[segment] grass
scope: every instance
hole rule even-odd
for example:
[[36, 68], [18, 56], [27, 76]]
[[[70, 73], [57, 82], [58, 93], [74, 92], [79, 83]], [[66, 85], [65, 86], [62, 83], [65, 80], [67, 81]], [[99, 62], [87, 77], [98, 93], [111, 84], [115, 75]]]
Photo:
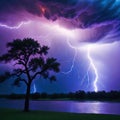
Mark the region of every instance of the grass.
[[19, 110], [5, 109], [0, 109], [0, 120], [120, 120], [120, 115], [110, 115], [94, 114], [84, 114], [68, 113], [52, 112], [40, 111], [33, 111], [26, 113]]

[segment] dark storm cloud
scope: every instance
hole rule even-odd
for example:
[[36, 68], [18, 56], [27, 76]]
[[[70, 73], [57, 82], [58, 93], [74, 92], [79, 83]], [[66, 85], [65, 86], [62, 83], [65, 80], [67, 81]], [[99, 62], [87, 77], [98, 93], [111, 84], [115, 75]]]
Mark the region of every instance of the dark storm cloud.
[[74, 19], [76, 22], [76, 26], [85, 28], [90, 26], [94, 24], [98, 24], [104, 22], [109, 22], [115, 20], [120, 20], [120, 15], [119, 17], [120, 9], [120, 4], [115, 1], [117, 0], [38, 0], [45, 4], [46, 6], [49, 10], [49, 14], [47, 10], [46, 9], [46, 14], [47, 13], [49, 17], [49, 19], [53, 17], [53, 16], [57, 14], [58, 17], [63, 17], [69, 19]]
[[[33, 18], [26, 13], [28, 13], [32, 15], [40, 17], [43, 16], [47, 19], [50, 20], [54, 21], [60, 19], [61, 19], [63, 23], [66, 23], [67, 27], [72, 28], [79, 28], [83, 29], [90, 28], [96, 26], [100, 29], [100, 28], [104, 28], [107, 30], [103, 30], [105, 31], [100, 37], [100, 32], [98, 36], [98, 40], [99, 39], [103, 37], [111, 31], [113, 31], [118, 34], [114, 35], [117, 36], [119, 35], [120, 27], [120, 2], [117, 0], [0, 0], [0, 14], [1, 14], [0, 18], [0, 22], [10, 24], [8, 25], [15, 23], [14, 24], [20, 21], [25, 20], [31, 19]], [[103, 27], [101, 26], [109, 26], [111, 27]], [[95, 39], [92, 41], [96, 41], [96, 37]], [[109, 28], [111, 29], [109, 31], [108, 28]], [[102, 27], [98, 27], [98, 25], [100, 26]]]
[[0, 11], [4, 13], [13, 13], [18, 12], [23, 10], [27, 10], [29, 12], [33, 14], [40, 14], [40, 10], [39, 12], [37, 5], [37, 0], [1, 0], [0, 3]]
[[94, 24], [98, 23], [111, 21], [116, 20], [120, 20], [120, 15], [119, 17], [120, 9], [120, 5], [119, 3], [117, 4], [116, 0], [0, 0], [0, 13], [7, 13], [12, 14], [14, 13], [21, 12], [24, 10], [25, 10], [30, 13], [36, 15], [41, 16], [42, 12], [40, 9], [40, 6], [42, 6], [46, 8], [44, 15], [47, 19], [52, 19], [56, 16], [57, 17], [63, 17], [69, 19], [74, 19], [76, 22], [76, 26], [81, 27], [88, 27]]
[[[0, 0], [0, 22], [2, 23], [6, 23], [10, 25], [12, 25], [18, 22], [27, 20], [31, 19], [31, 17], [30, 14], [32, 15], [37, 16], [41, 16], [41, 12], [40, 10], [37, 2], [39, 1], [37, 0]], [[28, 13], [29, 13], [30, 13], [29, 15]]]
[[[93, 42], [96, 42], [109, 35], [109, 33], [114, 35], [112, 35], [112, 36], [114, 39], [107, 41], [109, 42], [113, 42], [115, 39], [116, 41], [115, 37], [119, 37], [120, 35], [120, 1], [116, 0], [50, 0], [40, 0], [47, 8], [44, 15], [47, 19], [55, 20], [58, 19], [62, 19], [63, 24], [69, 28], [79, 28], [83, 29], [90, 28], [95, 28], [94, 31], [94, 35], [92, 35], [92, 37], [85, 41]], [[118, 38], [117, 40], [119, 40]]]

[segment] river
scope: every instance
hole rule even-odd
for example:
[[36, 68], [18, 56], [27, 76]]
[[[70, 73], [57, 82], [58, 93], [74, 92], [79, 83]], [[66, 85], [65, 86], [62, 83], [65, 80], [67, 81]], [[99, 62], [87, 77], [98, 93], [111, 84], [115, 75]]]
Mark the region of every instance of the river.
[[[57, 100], [53, 101], [30, 101], [30, 109], [33, 110], [51, 111], [65, 112], [76, 113], [86, 113], [103, 114], [116, 114], [120, 115], [120, 102], [107, 102], [91, 101], [83, 101], [85, 102], [77, 101], [60, 101]], [[14, 100], [0, 99], [0, 108], [11, 108], [18, 109], [22, 110], [24, 105], [24, 100]]]

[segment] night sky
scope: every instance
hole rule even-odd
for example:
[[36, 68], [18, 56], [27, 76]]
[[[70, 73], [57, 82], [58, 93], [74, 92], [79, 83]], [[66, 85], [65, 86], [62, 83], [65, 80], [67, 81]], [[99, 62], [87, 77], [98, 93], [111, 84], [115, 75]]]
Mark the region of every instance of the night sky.
[[[61, 64], [61, 72], [57, 74], [57, 81], [51, 84], [49, 80], [37, 79], [32, 85], [31, 92], [45, 92], [52, 93], [73, 92], [78, 90], [93, 91], [99, 91], [103, 90], [107, 91], [114, 90], [120, 90], [120, 0], [0, 0], [0, 55], [6, 52], [6, 43], [18, 38], [22, 39], [27, 37], [32, 38], [39, 41], [43, 45], [48, 45], [50, 48], [49, 55], [47, 56], [52, 56], [58, 59]], [[0, 94], [21, 93], [25, 93], [25, 85], [22, 83], [20, 88], [10, 85], [13, 83], [13, 79], [9, 79], [0, 85]], [[3, 74], [5, 70], [12, 70], [14, 64], [4, 64], [0, 63], [0, 74]]]

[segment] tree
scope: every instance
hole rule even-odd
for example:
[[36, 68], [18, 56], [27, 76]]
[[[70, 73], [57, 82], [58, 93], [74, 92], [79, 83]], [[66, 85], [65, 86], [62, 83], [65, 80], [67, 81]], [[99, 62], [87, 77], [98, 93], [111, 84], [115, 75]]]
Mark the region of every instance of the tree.
[[10, 75], [7, 71], [5, 74], [5, 78], [3, 75], [2, 78], [5, 79], [9, 77], [7, 76], [16, 76], [12, 78], [15, 78], [14, 85], [18, 85], [19, 86], [21, 81], [25, 83], [26, 85], [26, 93], [25, 98], [24, 111], [29, 111], [29, 102], [31, 83], [37, 78], [35, 77], [41, 76], [46, 79], [48, 79], [51, 81], [55, 81], [56, 79], [56, 78], [53, 74], [55, 71], [56, 73], [60, 71], [59, 66], [60, 68], [60, 65], [55, 58], [51, 58], [47, 57], [48, 52], [49, 48], [46, 46], [41, 46], [38, 42], [33, 39], [29, 38], [26, 38], [22, 40], [21, 39], [17, 39], [12, 42], [7, 43], [7, 47], [8, 49], [7, 53], [0, 56], [0, 62], [6, 62], [6, 63], [10, 62], [14, 63], [15, 68], [14, 66], [12, 73], [11, 71]]

